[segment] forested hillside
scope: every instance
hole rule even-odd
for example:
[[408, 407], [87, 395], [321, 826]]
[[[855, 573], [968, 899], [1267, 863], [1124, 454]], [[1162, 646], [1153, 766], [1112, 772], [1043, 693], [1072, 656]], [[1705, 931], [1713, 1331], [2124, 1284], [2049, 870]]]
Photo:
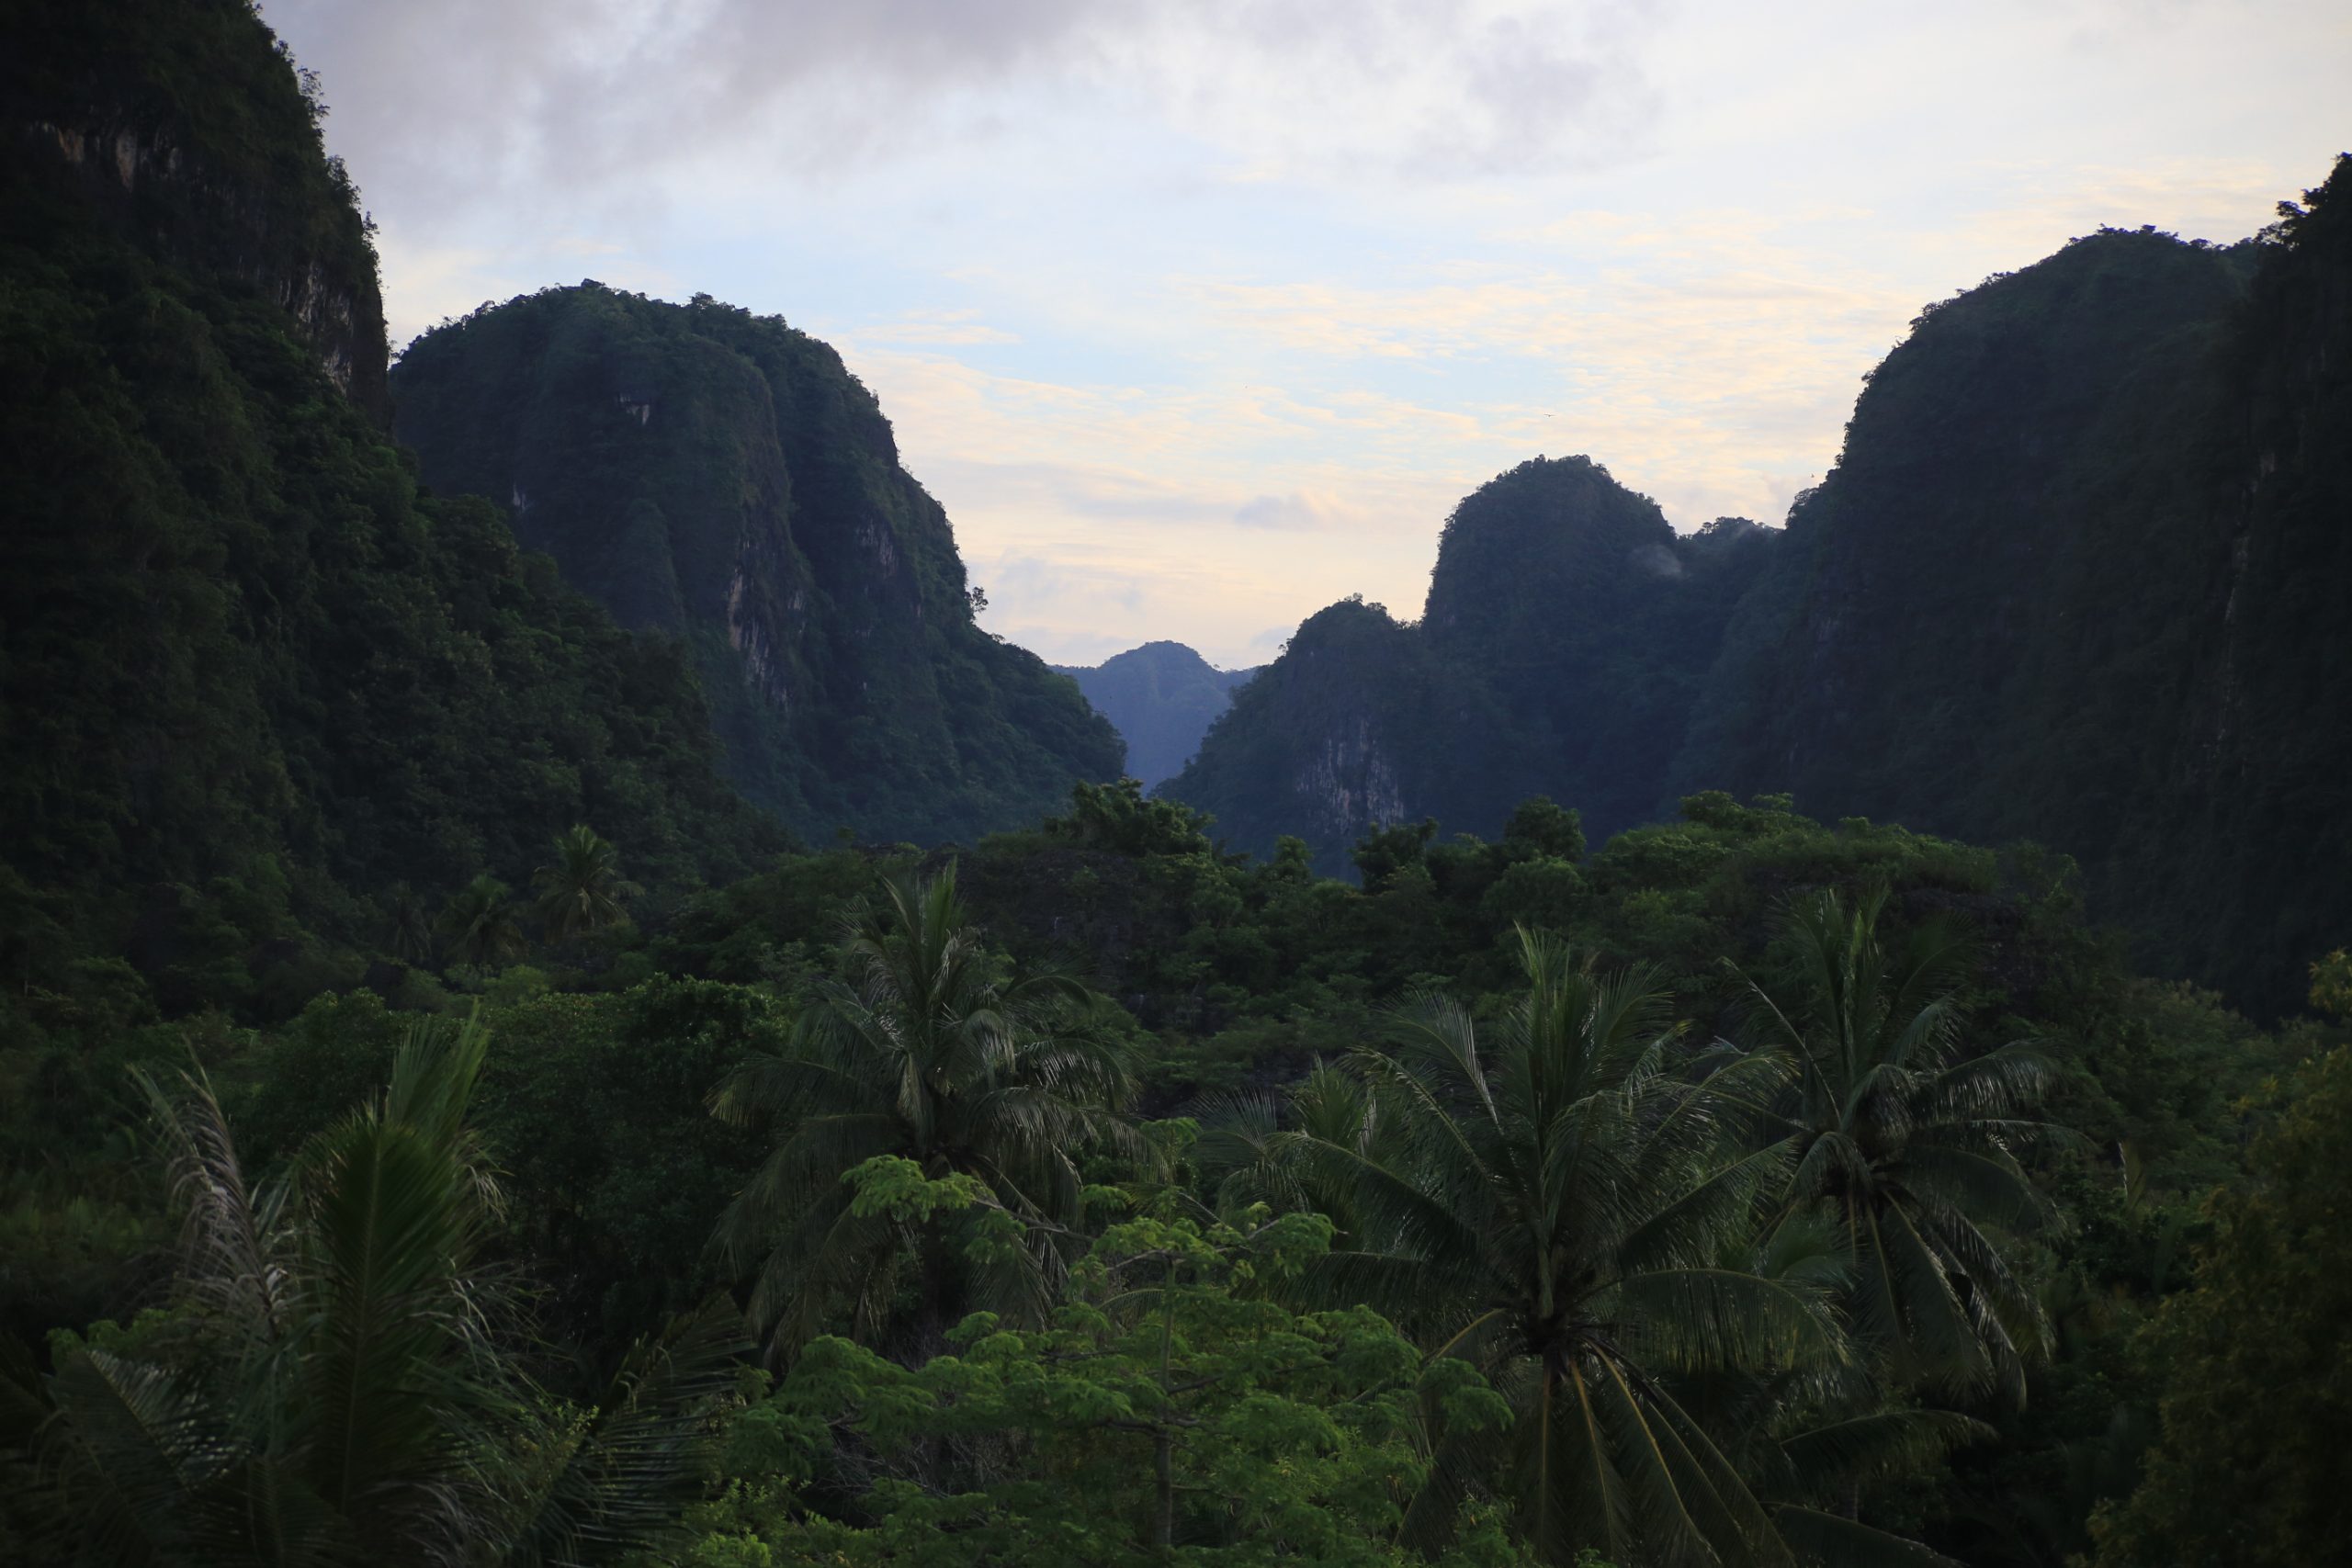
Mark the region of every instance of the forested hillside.
[[94, 1010], [292, 1008], [323, 984], [353, 982], [401, 918], [484, 874], [526, 879], [555, 833], [581, 821], [626, 844], [639, 875], [672, 882], [739, 873], [783, 840], [716, 776], [706, 706], [676, 647], [630, 637], [563, 585], [550, 562], [521, 554], [496, 511], [476, 501], [426, 499], [383, 424], [384, 344], [371, 244], [347, 177], [320, 149], [317, 106], [243, 4], [119, 3], [49, 8], [14, 27], [0, 69], [7, 156], [0, 175], [0, 407], [8, 527], [0, 534], [0, 931], [14, 1010], [64, 1017]]
[[1054, 666], [1075, 681], [1091, 706], [1112, 722], [1127, 747], [1125, 773], [1148, 788], [1177, 773], [1194, 752], [1208, 728], [1229, 706], [1233, 692], [1254, 676], [1256, 669], [1227, 671], [1216, 668], [1185, 644], [1163, 640], [1147, 643], [1107, 659], [1097, 667]]
[[[2352, 547], [2352, 406], [2346, 389], [2352, 293], [2352, 179], [2340, 163], [2327, 185], [2258, 242], [2222, 249], [2149, 232], [2103, 231], [1925, 312], [1860, 396], [1837, 465], [1778, 532], [1721, 523], [1683, 539], [1583, 459], [1525, 465], [1467, 499], [1446, 526], [1425, 613], [1362, 658], [1305, 630], [1167, 792], [1214, 812], [1238, 845], [1262, 850], [1282, 831], [1308, 837], [1323, 863], [1370, 825], [1435, 816], [1445, 827], [1492, 832], [1516, 795], [1538, 789], [1579, 805], [1604, 833], [1650, 817], [1693, 789], [1789, 793], [1811, 811], [1901, 821], [1986, 842], [2031, 838], [2082, 861], [2093, 909], [2134, 930], [2146, 963], [2215, 984], [2258, 1008], [2292, 1005], [2303, 964], [2352, 929], [2352, 795], [2336, 715], [2352, 700], [2352, 632], [2331, 604]], [[1417, 774], [1417, 746], [1485, 760]]]
[[554, 556], [568, 583], [604, 604], [624, 626], [684, 641], [711, 702], [729, 777], [750, 797], [811, 838], [846, 826], [864, 838], [934, 842], [1032, 821], [1080, 782], [1118, 776], [1118, 738], [1035, 656], [993, 638], [974, 625], [971, 588], [944, 511], [899, 466], [891, 430], [874, 398], [828, 346], [785, 324], [701, 298], [678, 307], [584, 283], [513, 300], [427, 333], [404, 352], [392, 378], [399, 429], [435, 490], [488, 497], [508, 510], [519, 542]]

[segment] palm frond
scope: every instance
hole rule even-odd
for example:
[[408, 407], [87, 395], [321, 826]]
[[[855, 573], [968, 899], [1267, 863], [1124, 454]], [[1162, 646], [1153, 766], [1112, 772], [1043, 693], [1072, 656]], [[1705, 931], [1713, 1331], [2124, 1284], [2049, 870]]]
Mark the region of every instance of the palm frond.
[[563, 1461], [523, 1495], [512, 1498], [499, 1560], [512, 1568], [595, 1568], [658, 1544], [679, 1528], [681, 1510], [700, 1488], [703, 1454], [712, 1439], [711, 1406], [735, 1384], [738, 1357], [752, 1348], [740, 1313], [722, 1296], [672, 1322], [660, 1336], [635, 1348], [583, 1429], [548, 1434], [563, 1450]]
[[1961, 1568], [1957, 1562], [1916, 1541], [1821, 1510], [1786, 1504], [1774, 1506], [1770, 1513], [1777, 1530], [1801, 1562], [1814, 1568]]
[[1645, 1362], [1663, 1370], [1699, 1371], [1728, 1368], [1796, 1370], [1838, 1363], [1846, 1356], [1843, 1340], [1818, 1294], [1787, 1280], [1768, 1280], [1745, 1271], [1717, 1268], [1684, 1267], [1655, 1269], [1627, 1277], [1616, 1287], [1615, 1306], [1625, 1320], [1624, 1341], [1639, 1349]]
[[1994, 1428], [1972, 1416], [1944, 1410], [1884, 1410], [1814, 1426], [1780, 1440], [1780, 1448], [1797, 1498], [1821, 1498], [1831, 1490], [1863, 1482], [1918, 1472], [1940, 1462], [1958, 1450], [1998, 1436]]

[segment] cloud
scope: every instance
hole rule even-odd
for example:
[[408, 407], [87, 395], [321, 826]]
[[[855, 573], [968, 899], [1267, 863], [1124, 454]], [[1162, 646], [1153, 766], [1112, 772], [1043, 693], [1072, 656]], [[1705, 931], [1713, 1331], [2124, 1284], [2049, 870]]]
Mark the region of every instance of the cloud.
[[1625, 153], [1656, 111], [1639, 55], [1651, 6], [1453, 0], [1358, 0], [1343, 6], [1289, 0], [1204, 0], [1177, 7], [1092, 0], [718, 0], [657, 7], [628, 0], [268, 0], [266, 15], [323, 75], [335, 111], [330, 136], [371, 185], [438, 190], [444, 209], [458, 198], [539, 200], [588, 191], [601, 207], [665, 209], [664, 175], [719, 164], [744, 175], [836, 179], [888, 160], [1029, 138], [1072, 162], [1103, 155], [1102, 122], [1139, 118], [1221, 152], [1239, 176], [1287, 168], [1376, 169], [1430, 178], [1591, 163]]
[[1365, 513], [1338, 496], [1325, 492], [1295, 491], [1283, 495], [1261, 495], [1251, 498], [1234, 512], [1233, 522], [1245, 528], [1302, 531], [1328, 530], [1363, 521]]
[[1978, 8], [1719, 0], [1194, 0], [1178, 6], [1122, 0], [265, 0], [267, 17], [326, 82], [329, 143], [348, 158], [379, 218], [395, 341], [437, 317], [584, 274], [672, 299], [705, 289], [832, 341], [882, 400], [908, 465], [945, 503], [1001, 632], [1089, 659], [1156, 635], [1181, 637], [1223, 662], [1257, 662], [1303, 615], [1352, 591], [1406, 609], [1419, 604], [1442, 518], [1469, 489], [1533, 454], [1589, 453], [1685, 526], [1726, 513], [1770, 521], [1834, 459], [1860, 377], [1900, 338], [1921, 306], [2107, 222], [2234, 239], [2324, 168], [2352, 40], [2340, 0], [2277, 0], [2259, 14], [2176, 0], [2007, 0]]
[[844, 342], [948, 347], [1019, 344], [1019, 335], [978, 321], [972, 310], [914, 310], [895, 321], [860, 328], [844, 338]]

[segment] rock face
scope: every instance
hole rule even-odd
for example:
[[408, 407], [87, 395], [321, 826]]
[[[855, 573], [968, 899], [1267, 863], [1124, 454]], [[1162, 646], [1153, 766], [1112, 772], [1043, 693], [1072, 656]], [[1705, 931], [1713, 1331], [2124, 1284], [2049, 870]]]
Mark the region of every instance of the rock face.
[[1207, 729], [1230, 704], [1233, 693], [1258, 673], [1255, 668], [1227, 671], [1214, 667], [1185, 644], [1162, 640], [1140, 645], [1092, 667], [1053, 667], [1076, 681], [1091, 705], [1112, 722], [1126, 745], [1126, 772], [1148, 788], [1177, 773], [1194, 753]]
[[1280, 833], [1306, 838], [1323, 867], [1344, 870], [1348, 846], [1372, 828], [1428, 815], [1456, 829], [1494, 833], [1518, 801], [1540, 792], [1581, 807], [1588, 824], [1603, 834], [1642, 820], [1655, 798], [1733, 606], [1780, 536], [1740, 519], [1722, 519], [1693, 536], [1676, 536], [1652, 501], [1627, 491], [1587, 457], [1524, 463], [1464, 500], [1446, 525], [1423, 620], [1399, 626], [1382, 606], [1343, 603], [1312, 617], [1206, 738], [1198, 755], [1162, 792], [1209, 811], [1236, 845], [1263, 852]]
[[1216, 833], [1231, 846], [1266, 853], [1284, 833], [1306, 839], [1326, 868], [1344, 864], [1344, 852], [1367, 824], [1395, 820], [1406, 815], [1424, 780], [1415, 767], [1429, 752], [1416, 726], [1430, 716], [1396, 700], [1398, 693], [1427, 690], [1430, 666], [1422, 643], [1381, 606], [1358, 600], [1333, 604], [1304, 622], [1277, 660], [1235, 694], [1230, 709], [1212, 726], [1196, 756], [1158, 792], [1206, 810], [1216, 820]]
[[518, 541], [554, 557], [568, 581], [606, 606], [623, 625], [683, 641], [699, 668], [738, 787], [812, 837], [846, 825], [863, 837], [940, 841], [1029, 822], [1063, 804], [1073, 783], [1117, 775], [1120, 742], [1063, 678], [974, 626], [967, 578], [944, 512], [899, 465], [891, 431], [876, 400], [829, 346], [786, 326], [702, 298], [678, 307], [588, 283], [519, 299], [425, 333], [405, 352], [392, 379], [399, 429], [435, 490], [483, 495], [509, 507]]

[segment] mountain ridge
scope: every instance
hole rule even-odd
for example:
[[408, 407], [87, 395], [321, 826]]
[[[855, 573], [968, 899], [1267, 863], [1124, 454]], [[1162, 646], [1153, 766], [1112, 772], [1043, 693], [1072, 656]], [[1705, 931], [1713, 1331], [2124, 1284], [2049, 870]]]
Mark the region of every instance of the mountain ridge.
[[[1423, 817], [1490, 836], [1518, 795], [1544, 793], [1581, 810], [1596, 838], [1661, 817], [1699, 790], [1792, 796], [1816, 817], [1871, 817], [1974, 841], [2034, 840], [2081, 860], [2092, 910], [2128, 926], [2145, 963], [2215, 985], [2257, 1009], [2292, 1005], [2305, 964], [2352, 931], [2352, 851], [2344, 750], [2324, 719], [2352, 697], [2352, 635], [2318, 604], [2351, 549], [2352, 176], [2344, 162], [2260, 241], [2217, 247], [2145, 231], [2103, 231], [1925, 310], [1865, 383], [1838, 461], [1777, 530], [1731, 519], [1682, 536], [1589, 458], [1536, 459], [1481, 486], [1446, 522], [1423, 619], [1407, 625], [1342, 605], [1318, 614], [1162, 793], [1212, 813], [1238, 847], [1267, 853], [1280, 834], [1306, 836], [1329, 868], [1369, 829]], [[1450, 775], [1423, 768], [1429, 750], [1464, 760]]]

